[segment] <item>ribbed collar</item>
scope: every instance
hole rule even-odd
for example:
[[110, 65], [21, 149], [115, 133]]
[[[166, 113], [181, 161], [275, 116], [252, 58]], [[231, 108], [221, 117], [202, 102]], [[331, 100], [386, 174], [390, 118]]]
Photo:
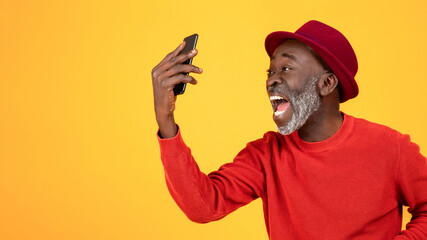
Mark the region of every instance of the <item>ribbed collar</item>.
[[316, 142], [307, 142], [301, 139], [298, 134], [298, 131], [293, 132], [290, 136], [291, 138], [300, 150], [306, 152], [321, 152], [328, 151], [334, 149], [339, 145], [346, 139], [353, 129], [354, 117], [342, 113], [344, 118], [341, 126], [337, 132], [332, 136], [324, 141]]

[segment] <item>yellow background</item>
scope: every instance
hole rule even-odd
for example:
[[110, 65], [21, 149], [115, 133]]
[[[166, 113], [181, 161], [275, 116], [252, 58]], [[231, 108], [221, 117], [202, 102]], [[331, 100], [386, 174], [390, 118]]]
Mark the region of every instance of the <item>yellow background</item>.
[[[361, 95], [342, 105], [342, 110], [349, 114], [387, 125], [411, 136], [425, 156], [427, 149], [427, 102], [425, 98], [427, 57], [426, 2], [421, 0], [391, 1], [344, 1], [340, 0], [258, 1], [145, 0], [141, 1], [56, 1], [40, 0], [36, 1], [0, 0], [0, 239], [10, 240], [21, 239], [105, 239], [267, 239], [260, 199], [217, 222], [202, 225], [190, 222], [175, 204], [166, 189], [157, 141], [151, 82], [151, 69], [186, 36], [197, 32], [200, 37], [198, 45], [199, 55], [193, 62], [204, 69], [197, 86], [189, 86], [186, 93], [178, 99], [176, 117], [185, 140], [191, 148], [203, 171], [208, 172], [231, 160], [247, 142], [261, 137], [264, 132], [275, 129], [270, 105], [265, 92], [266, 71], [269, 62], [263, 46], [265, 36], [272, 31], [283, 30], [293, 31], [310, 19], [317, 19], [337, 28], [345, 34], [353, 45], [359, 60], [358, 80]], [[407, 213], [404, 222], [409, 220]]]

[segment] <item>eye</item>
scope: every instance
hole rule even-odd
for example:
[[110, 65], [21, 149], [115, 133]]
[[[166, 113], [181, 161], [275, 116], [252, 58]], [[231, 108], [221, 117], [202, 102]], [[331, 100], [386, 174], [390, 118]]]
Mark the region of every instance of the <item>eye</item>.
[[283, 66], [282, 71], [288, 71], [292, 69], [288, 67], [284, 67]]
[[269, 77], [273, 75], [275, 72], [272, 70], [269, 69], [265, 72], [267, 72], [267, 76]]

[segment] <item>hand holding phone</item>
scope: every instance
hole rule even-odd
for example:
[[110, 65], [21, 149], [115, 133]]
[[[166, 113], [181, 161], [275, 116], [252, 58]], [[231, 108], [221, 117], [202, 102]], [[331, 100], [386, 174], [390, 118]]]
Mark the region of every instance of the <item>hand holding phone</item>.
[[[186, 45], [182, 52], [179, 54], [184, 54], [194, 49], [195, 49], [198, 38], [198, 34], [194, 34], [192, 35], [187, 37], [183, 40], [186, 42]], [[175, 85], [173, 91], [174, 89], [174, 92], [175, 96], [178, 95], [185, 93], [186, 83], [180, 83], [176, 85]], [[182, 63], [183, 64], [191, 64], [193, 58], [190, 58], [190, 59]], [[185, 73], [185, 75], [188, 75], [188, 73]]]
[[[159, 126], [159, 135], [163, 138], [170, 138], [175, 136], [177, 132], [177, 127], [174, 119], [175, 103], [177, 99], [174, 88], [181, 83], [197, 84], [197, 80], [185, 73], [190, 73], [201, 74], [203, 70], [189, 63], [190, 63], [189, 59], [197, 55], [197, 50], [184, 53], [184, 48], [190, 46], [190, 50], [194, 48], [198, 36], [193, 36], [194, 40], [188, 39], [188, 42], [180, 44], [175, 50], [171, 52], [157, 65], [153, 68], [151, 74], [153, 87], [154, 105], [156, 116], [156, 120]], [[182, 93], [185, 89], [185, 85], [184, 88], [177, 89], [177, 93]]]

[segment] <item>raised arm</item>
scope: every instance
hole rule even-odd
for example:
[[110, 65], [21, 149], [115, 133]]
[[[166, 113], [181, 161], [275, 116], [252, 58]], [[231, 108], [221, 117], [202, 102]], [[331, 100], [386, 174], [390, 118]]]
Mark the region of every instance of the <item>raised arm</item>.
[[174, 119], [174, 114], [176, 97], [173, 91], [174, 86], [181, 82], [196, 84], [196, 80], [192, 77], [181, 73], [202, 73], [201, 69], [192, 65], [186, 65], [180, 64], [198, 53], [195, 51], [180, 55], [180, 53], [184, 48], [184, 43], [164, 58], [152, 71], [152, 76], [156, 117], [159, 128], [158, 137], [167, 185], [170, 192], [175, 201], [191, 221], [199, 222], [207, 222], [219, 219], [238, 208], [248, 203], [262, 194], [264, 178], [260, 163], [260, 151], [250, 143], [236, 158], [233, 163], [226, 164], [219, 170], [207, 175], [201, 172], [191, 153], [190, 148], [185, 145]]
[[195, 84], [198, 82], [191, 76], [182, 73], [202, 73], [202, 69], [190, 64], [182, 64], [182, 63], [198, 54], [196, 49], [184, 54], [180, 54], [184, 48], [186, 43], [184, 42], [173, 51], [166, 56], [152, 71], [152, 79], [156, 119], [159, 127], [161, 138], [169, 138], [174, 137], [177, 133], [177, 127], [174, 118], [174, 114], [176, 98], [173, 91], [174, 86], [180, 83], [186, 83]]

